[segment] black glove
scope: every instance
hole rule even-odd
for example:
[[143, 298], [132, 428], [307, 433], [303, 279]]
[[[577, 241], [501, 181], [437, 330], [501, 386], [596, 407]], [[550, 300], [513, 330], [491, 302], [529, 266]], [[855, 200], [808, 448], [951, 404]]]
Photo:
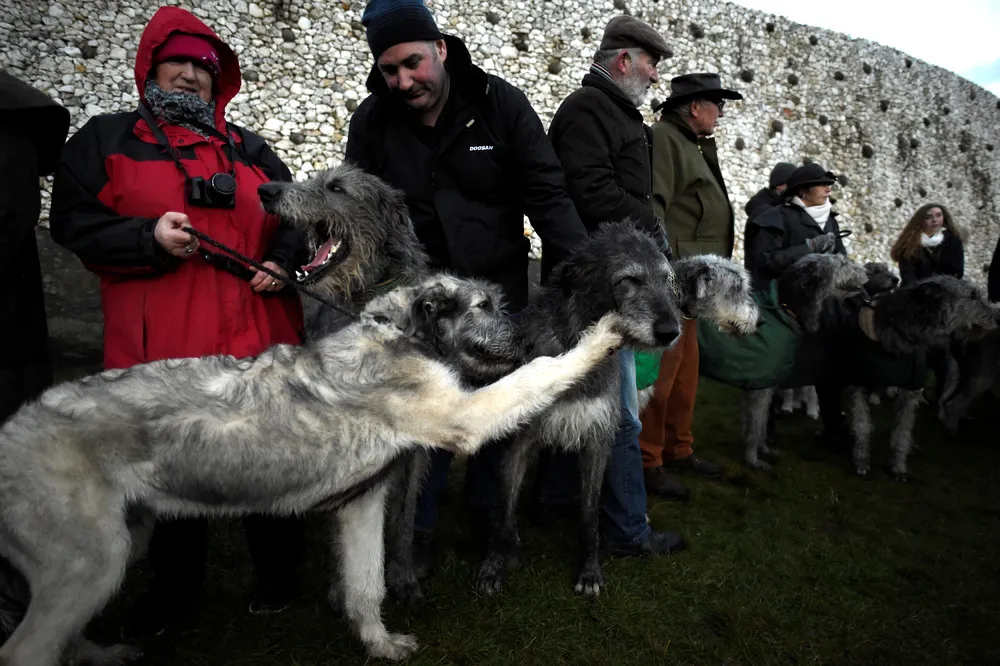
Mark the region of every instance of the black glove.
[[812, 253], [828, 254], [834, 252], [836, 248], [836, 236], [831, 232], [807, 240], [806, 245]]

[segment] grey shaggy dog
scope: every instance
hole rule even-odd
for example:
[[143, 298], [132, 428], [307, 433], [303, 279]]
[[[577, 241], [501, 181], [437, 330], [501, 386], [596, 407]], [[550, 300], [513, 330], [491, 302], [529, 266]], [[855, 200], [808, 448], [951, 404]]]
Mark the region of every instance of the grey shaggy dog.
[[[859, 325], [865, 335], [893, 354], [925, 353], [930, 348], [948, 346], [951, 341], [977, 343], [997, 330], [1000, 320], [1000, 307], [990, 303], [979, 288], [966, 281], [949, 276], [937, 276], [881, 294], [862, 306], [857, 314]], [[908, 473], [907, 462], [912, 446], [912, 434], [922, 391], [902, 389], [897, 391], [894, 426], [889, 445], [892, 451], [891, 472], [897, 479], [906, 480]], [[872, 422], [867, 397], [864, 388], [853, 386], [848, 388], [851, 418], [850, 422], [855, 441], [853, 460], [857, 474], [865, 475], [870, 471]]]
[[975, 401], [996, 385], [1000, 372], [1000, 334], [991, 334], [979, 341], [958, 345], [955, 361], [949, 370], [949, 386], [938, 406], [938, 417], [946, 429], [953, 433], [958, 431], [960, 424]]
[[[258, 192], [265, 209], [306, 233], [311, 259], [295, 273], [295, 281], [349, 311], [358, 311], [377, 294], [400, 285], [411, 284], [429, 276], [428, 259], [410, 221], [403, 192], [348, 162], [323, 171], [302, 182], [272, 182], [260, 186]], [[387, 547], [386, 578], [391, 596], [409, 604], [423, 599], [423, 593], [412, 564], [413, 528], [417, 501], [429, 463], [428, 451], [419, 449], [413, 451], [389, 481], [386, 528]], [[523, 350], [512, 336], [517, 332], [508, 327], [476, 342], [480, 353], [474, 357], [468, 354], [458, 369], [466, 384], [473, 387], [491, 382], [515, 369], [523, 360]], [[307, 302], [306, 334], [311, 340], [336, 331], [350, 323], [351, 318], [338, 310], [323, 306], [313, 307]], [[502, 310], [500, 291], [495, 287], [488, 287], [493, 303]], [[342, 602], [332, 593], [330, 602], [337, 608]]]
[[[777, 281], [778, 295], [781, 303], [793, 316], [805, 333], [816, 334], [820, 328], [820, 315], [826, 302], [830, 299], [841, 300], [861, 290], [868, 279], [865, 269], [842, 255], [820, 254], [811, 254], [798, 259], [780, 275]], [[768, 433], [771, 417], [771, 404], [778, 387], [744, 391], [741, 423], [745, 447], [744, 462], [750, 468], [765, 471], [770, 471], [770, 464], [760, 457], [774, 454], [768, 443]]]
[[276, 345], [255, 358], [212, 357], [166, 360], [106, 372], [54, 387], [20, 409], [0, 430], [0, 553], [28, 582], [32, 595], [25, 617], [0, 650], [0, 662], [7, 666], [53, 666], [58, 663], [122, 663], [138, 655], [126, 646], [97, 647], [81, 636], [86, 625], [116, 591], [124, 576], [132, 542], [127, 517], [130, 507], [167, 516], [264, 514], [286, 515], [313, 510], [331, 510], [338, 533], [342, 606], [371, 656], [402, 660], [416, 649], [414, 637], [388, 633], [379, 614], [384, 595], [382, 522], [386, 475], [406, 452], [418, 447], [441, 448], [466, 455], [536, 417], [596, 368], [604, 366], [623, 340], [613, 314], [602, 318], [556, 357], [540, 355], [500, 380], [478, 390], [467, 390], [452, 363], [462, 364], [469, 346], [505, 324], [490, 290], [475, 282], [443, 276], [375, 298], [354, 324], [305, 346]]
[[[626, 345], [637, 350], [672, 347], [680, 333], [679, 320], [687, 312], [691, 317], [703, 313], [716, 317], [720, 326], [752, 331], [759, 315], [749, 296], [749, 280], [728, 261], [704, 257], [681, 262], [674, 270], [650, 237], [627, 223], [603, 225], [568, 259], [554, 269], [548, 284], [535, 294], [519, 319], [530, 357], [560, 353], [573, 346], [587, 327], [606, 311], [615, 311]], [[491, 540], [490, 552], [479, 568], [476, 587], [487, 594], [499, 591], [510, 569], [517, 565], [520, 542], [516, 525], [516, 507], [526, 468], [544, 446], [579, 452], [581, 480], [581, 518], [582, 565], [574, 588], [578, 593], [596, 596], [605, 582], [598, 559], [598, 506], [609, 450], [621, 413], [618, 360], [609, 357], [596, 367], [570, 392], [520, 430], [505, 456], [501, 474], [504, 503], [504, 522]], [[726, 286], [740, 285], [726, 293]]]

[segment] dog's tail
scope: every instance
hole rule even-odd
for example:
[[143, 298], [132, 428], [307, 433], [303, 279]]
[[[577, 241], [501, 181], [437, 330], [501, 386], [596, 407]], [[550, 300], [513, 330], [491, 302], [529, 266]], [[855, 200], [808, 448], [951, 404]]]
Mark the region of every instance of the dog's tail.
[[30, 599], [30, 589], [26, 579], [7, 558], [0, 557], [0, 644], [4, 643], [10, 636], [21, 622], [26, 612]]

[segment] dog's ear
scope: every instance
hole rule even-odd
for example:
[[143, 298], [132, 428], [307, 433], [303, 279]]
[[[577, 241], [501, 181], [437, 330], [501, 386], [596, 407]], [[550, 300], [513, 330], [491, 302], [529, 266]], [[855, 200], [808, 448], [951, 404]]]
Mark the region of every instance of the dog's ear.
[[417, 294], [410, 307], [408, 324], [406, 328], [406, 335], [432, 342], [437, 340], [437, 323], [442, 316], [455, 311], [458, 302], [439, 285], [434, 285]]

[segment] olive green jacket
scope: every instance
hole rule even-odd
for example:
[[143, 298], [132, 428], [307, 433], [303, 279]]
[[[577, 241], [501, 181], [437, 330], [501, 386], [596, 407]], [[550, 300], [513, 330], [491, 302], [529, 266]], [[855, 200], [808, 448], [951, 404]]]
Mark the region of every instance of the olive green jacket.
[[715, 140], [710, 138], [699, 139], [686, 123], [668, 111], [653, 126], [652, 190], [654, 211], [662, 220], [675, 258], [684, 258], [699, 254], [713, 254], [731, 258], [734, 244], [734, 215], [719, 166]]

